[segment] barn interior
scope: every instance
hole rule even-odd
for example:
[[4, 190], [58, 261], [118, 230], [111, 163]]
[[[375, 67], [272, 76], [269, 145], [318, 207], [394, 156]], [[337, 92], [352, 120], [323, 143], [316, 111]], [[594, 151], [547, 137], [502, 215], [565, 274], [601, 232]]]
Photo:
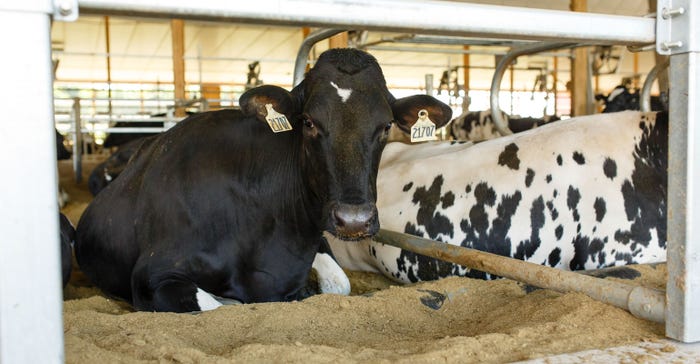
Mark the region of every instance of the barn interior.
[[[139, 312], [95, 289], [73, 260], [73, 273], [61, 296], [61, 312], [45, 314], [55, 322], [43, 353], [27, 353], [33, 343], [23, 343], [24, 353], [1, 344], [18, 331], [5, 304], [0, 311], [0, 358], [14, 363], [29, 358], [63, 359], [71, 363], [98, 362], [130, 363], [155, 362], [217, 363], [222, 362], [502, 362], [696, 362], [700, 356], [700, 333], [689, 322], [700, 317], [692, 304], [698, 295], [695, 280], [682, 287], [689, 312], [664, 323], [649, 321], [581, 293], [536, 289], [511, 279], [487, 281], [456, 277], [404, 286], [377, 274], [347, 270], [353, 289], [350, 296], [321, 294], [299, 302], [235, 305], [197, 314]], [[267, 21], [241, 15], [238, 21], [219, 15], [160, 14], [157, 10], [105, 10], [99, 0], [74, 1], [80, 15], [69, 21], [54, 21], [49, 25], [50, 57], [53, 62], [52, 123], [63, 136], [73, 158], [57, 162], [56, 180], [70, 198], [60, 210], [75, 226], [93, 197], [89, 190], [88, 175], [117, 149], [104, 144], [108, 135], [165, 131], [186, 117], [186, 113], [237, 107], [240, 95], [252, 87], [268, 83], [290, 89], [296, 84], [300, 49], [306, 38], [328, 29], [339, 29], [313, 43], [307, 55], [302, 53], [304, 64], [311, 67], [319, 54], [330, 48], [349, 47], [363, 49], [377, 58], [393, 95], [430, 94], [451, 106], [454, 115], [491, 109], [494, 74], [500, 61], [512, 51], [537, 44], [542, 38], [513, 33], [512, 37], [478, 36], [478, 30], [463, 33], [426, 29], [425, 33], [397, 31], [399, 26], [361, 28], [336, 20], [325, 22]], [[604, 105], [595, 95], [606, 97], [620, 84], [640, 95], [651, 71], [665, 61], [654, 48], [636, 42], [586, 41], [585, 30], [580, 43], [571, 36], [555, 39], [561, 46], [518, 57], [504, 69], [498, 88], [498, 107], [508, 115], [538, 118], [551, 115], [567, 118], [603, 112]], [[463, 0], [443, 2], [513, 7], [514, 11], [574, 11], [602, 15], [649, 19], [658, 4], [653, 0], [614, 2], [602, 0]], [[670, 275], [682, 268], [663, 264], [635, 267], [634, 285], [665, 290]], [[669, 76], [661, 74], [648, 90], [652, 96], [662, 96]], [[326, 3], [334, 12], [343, 12], [345, 6], [369, 5], [362, 1]], [[401, 6], [430, 6], [440, 1], [411, 1]], [[680, 337], [669, 330], [669, 321], [685, 330]], [[136, 127], [150, 121], [163, 121], [163, 126]], [[115, 128], [116, 122], [130, 122], [130, 128]], [[607, 278], [630, 284], [628, 278]]]

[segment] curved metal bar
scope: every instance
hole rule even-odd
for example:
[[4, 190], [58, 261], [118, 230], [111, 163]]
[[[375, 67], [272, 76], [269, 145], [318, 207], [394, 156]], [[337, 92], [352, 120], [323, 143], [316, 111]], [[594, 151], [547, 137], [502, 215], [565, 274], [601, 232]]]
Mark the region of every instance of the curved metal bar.
[[640, 92], [640, 111], [647, 112], [651, 111], [651, 95], [650, 97], [651, 88], [655, 79], [657, 78], [659, 73], [669, 67], [670, 59], [668, 59], [660, 64], [656, 64], [652, 69], [647, 76], [645, 80], [642, 88]]
[[499, 62], [496, 68], [492, 81], [490, 92], [491, 117], [498, 131], [503, 135], [510, 135], [512, 132], [503, 118], [500, 112], [499, 101], [499, 92], [502, 79], [506, 69], [517, 57], [524, 55], [532, 54], [555, 49], [570, 47], [575, 45], [575, 43], [551, 42], [545, 42], [514, 48], [503, 57]]
[[309, 53], [313, 45], [322, 40], [344, 31], [343, 29], [335, 29], [329, 28], [327, 29], [319, 29], [311, 33], [303, 40], [296, 57], [293, 80], [293, 87], [295, 87], [304, 79], [304, 74], [308, 59]]

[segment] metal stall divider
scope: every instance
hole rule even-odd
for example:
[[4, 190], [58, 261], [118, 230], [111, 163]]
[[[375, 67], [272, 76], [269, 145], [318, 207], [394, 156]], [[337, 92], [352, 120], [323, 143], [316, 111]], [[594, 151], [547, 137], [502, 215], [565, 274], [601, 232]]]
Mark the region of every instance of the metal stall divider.
[[[320, 0], [277, 1], [271, 0], [243, 3], [202, 0], [194, 3], [183, 0], [152, 3], [117, 0], [80, 0], [80, 11], [86, 14], [107, 14], [141, 16], [171, 16], [186, 19], [256, 22], [266, 24], [370, 29], [428, 34], [638, 45], [657, 42], [657, 52], [671, 52], [671, 82], [674, 86], [671, 97], [671, 156], [669, 172], [669, 284], [667, 296], [667, 336], [688, 342], [700, 340], [700, 257], [695, 227], [699, 222], [692, 207], [700, 204], [700, 197], [693, 192], [700, 169], [700, 160], [694, 159], [695, 143], [700, 141], [700, 131], [692, 126], [700, 119], [695, 105], [700, 104], [700, 81], [696, 70], [700, 65], [698, 32], [700, 7], [694, 9], [690, 0], [675, 1], [687, 10], [686, 14], [679, 14], [670, 8], [670, 0], [659, 0], [659, 8], [669, 10], [655, 19], [474, 4], [446, 1], [359, 0], [337, 3]], [[0, 264], [0, 362], [61, 362], [63, 358], [58, 247], [58, 232], [54, 161], [48, 145], [52, 117], [51, 94], [51, 72], [49, 28], [51, 14], [58, 18], [78, 11], [69, 1], [56, 3], [35, 0], [3, 4], [0, 8], [0, 27], [6, 33], [20, 35], [3, 41], [18, 52], [0, 71], [7, 86], [0, 99], [8, 102], [9, 116], [0, 125], [3, 135], [15, 135], [28, 126], [36, 126], [43, 150], [24, 148], [18, 139], [2, 145], [2, 150], [6, 155], [27, 152], [10, 165], [16, 171], [27, 171], [26, 164], [36, 166], [44, 178], [14, 178], [1, 181], [0, 200], [4, 208], [0, 220], [9, 239], [4, 240]], [[22, 108], [18, 97], [27, 93], [37, 94], [38, 87], [42, 107]], [[33, 281], [33, 290], [27, 293], [25, 281]], [[661, 27], [656, 41], [656, 22]], [[43, 229], [35, 229], [37, 221]], [[494, 17], [505, 21], [493, 22]]]

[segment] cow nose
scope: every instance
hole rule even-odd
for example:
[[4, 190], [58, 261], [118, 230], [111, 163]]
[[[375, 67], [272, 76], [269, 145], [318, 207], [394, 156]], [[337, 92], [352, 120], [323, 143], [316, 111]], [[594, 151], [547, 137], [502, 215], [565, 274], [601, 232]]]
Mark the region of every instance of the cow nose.
[[345, 204], [339, 203], [333, 210], [332, 215], [334, 219], [335, 230], [341, 239], [358, 239], [374, 235], [378, 230], [377, 212], [375, 204]]

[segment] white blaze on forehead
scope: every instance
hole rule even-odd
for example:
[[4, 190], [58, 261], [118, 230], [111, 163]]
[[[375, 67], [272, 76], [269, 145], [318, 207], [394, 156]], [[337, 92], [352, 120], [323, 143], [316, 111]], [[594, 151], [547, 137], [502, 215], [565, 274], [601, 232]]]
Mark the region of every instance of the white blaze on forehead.
[[338, 94], [342, 101], [344, 104], [351, 95], [353, 90], [351, 89], [345, 89], [341, 88], [331, 81], [330, 84], [336, 89]]

